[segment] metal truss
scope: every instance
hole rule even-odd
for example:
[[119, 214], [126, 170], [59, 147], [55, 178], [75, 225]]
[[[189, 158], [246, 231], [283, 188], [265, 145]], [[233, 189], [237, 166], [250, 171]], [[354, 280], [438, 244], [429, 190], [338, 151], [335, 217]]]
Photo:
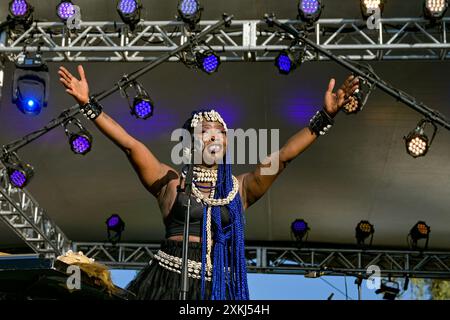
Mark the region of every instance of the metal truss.
[[[316, 274], [327, 275], [367, 276], [367, 271], [370, 266], [377, 266], [380, 270], [380, 276], [429, 278], [450, 279], [450, 252], [422, 252], [414, 251], [339, 249], [289, 248], [263, 247], [248, 246], [246, 250], [247, 263], [249, 272], [288, 274], [307, 274], [316, 271]], [[107, 243], [74, 243], [74, 251], [80, 251], [99, 262], [114, 268], [134, 269], [145, 267], [159, 248], [159, 244], [134, 244], [126, 243], [114, 245]]]
[[[6, 56], [9, 60], [14, 61], [17, 55], [24, 50], [35, 51], [39, 48], [44, 54], [45, 61], [54, 62], [70, 61], [77, 62], [99, 61], [104, 62], [138, 62], [155, 60], [163, 53], [170, 52], [188, 41], [190, 35], [181, 21], [142, 21], [132, 33], [124, 23], [108, 22], [82, 22], [80, 29], [75, 33], [68, 30], [62, 22], [40, 22], [32, 24], [28, 29], [19, 31], [11, 30], [0, 35], [0, 53]], [[320, 19], [309, 32], [308, 37], [323, 48], [350, 60], [407, 60], [411, 59], [440, 60], [450, 59], [448, 37], [450, 19], [446, 18], [435, 25], [424, 19], [414, 18], [379, 19], [379, 25], [369, 28], [366, 21], [353, 19]], [[213, 33], [201, 44], [204, 48], [209, 47], [219, 53], [222, 61], [273, 61], [280, 50], [292, 47], [292, 36], [269, 26], [262, 20], [234, 20], [229, 28]], [[328, 58], [307, 48], [305, 60], [328, 60]], [[195, 33], [209, 29], [216, 21], [201, 21]], [[279, 20], [301, 28], [300, 20]], [[168, 61], [178, 61], [179, 57], [173, 57]], [[302, 49], [294, 45], [293, 50]]]
[[71, 243], [60, 229], [47, 215], [28, 191], [13, 187], [9, 182], [4, 168], [0, 166], [0, 220], [4, 222], [8, 226], [28, 245], [37, 253], [42, 255], [47, 258], [53, 258], [66, 252], [71, 248]]

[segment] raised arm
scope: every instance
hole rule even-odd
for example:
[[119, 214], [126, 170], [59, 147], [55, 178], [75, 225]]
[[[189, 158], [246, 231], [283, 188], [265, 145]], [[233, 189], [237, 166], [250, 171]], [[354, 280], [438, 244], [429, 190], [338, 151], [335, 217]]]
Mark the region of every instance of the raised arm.
[[[242, 190], [242, 195], [244, 208], [247, 208], [261, 198], [280, 174], [286, 168], [287, 164], [295, 158], [305, 150], [317, 139], [317, 135], [308, 128], [304, 128], [292, 136], [279, 151], [273, 153], [258, 165], [254, 171], [242, 174], [237, 178], [240, 182]], [[327, 114], [333, 118], [338, 112], [347, 102], [348, 97], [352, 95], [359, 85], [358, 79], [350, 75], [336, 93], [333, 92], [335, 84], [335, 79], [330, 80], [324, 99], [324, 108]]]
[[[157, 198], [162, 194], [169, 181], [179, 178], [176, 171], [167, 165], [160, 162], [145, 145], [127, 133], [126, 130], [104, 112], [103, 112], [93, 121], [98, 129], [122, 150], [124, 151], [145, 187]], [[89, 100], [89, 91], [88, 84], [83, 67], [80, 65], [78, 69], [80, 79], [75, 77], [65, 68], [61, 66], [58, 72], [61, 82], [66, 88], [66, 92], [75, 98], [75, 99], [80, 106], [87, 104]]]

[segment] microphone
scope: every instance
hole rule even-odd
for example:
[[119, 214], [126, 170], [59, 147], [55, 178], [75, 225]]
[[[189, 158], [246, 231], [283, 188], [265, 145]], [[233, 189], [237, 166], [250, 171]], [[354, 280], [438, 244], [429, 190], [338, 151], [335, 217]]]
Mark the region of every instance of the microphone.
[[[183, 163], [186, 164], [190, 164], [192, 159], [192, 152], [194, 152], [194, 154], [198, 152], [202, 152], [203, 148], [203, 143], [202, 139], [196, 138], [194, 135], [193, 143], [193, 147], [192, 144], [192, 139], [189, 144], [185, 146], [182, 150], [183, 154]], [[197, 159], [194, 159], [194, 163], [195, 161]]]

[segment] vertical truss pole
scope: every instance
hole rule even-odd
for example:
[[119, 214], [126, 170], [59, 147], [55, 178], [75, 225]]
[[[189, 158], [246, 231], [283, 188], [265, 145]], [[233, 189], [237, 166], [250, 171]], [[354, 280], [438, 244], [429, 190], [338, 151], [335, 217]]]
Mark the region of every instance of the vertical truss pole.
[[37, 253], [49, 258], [53, 258], [66, 252], [71, 249], [71, 242], [66, 236], [46, 214], [43, 210], [27, 191], [13, 187], [8, 180], [5, 168], [0, 168], [0, 219], [18, 235], [30, 247]]

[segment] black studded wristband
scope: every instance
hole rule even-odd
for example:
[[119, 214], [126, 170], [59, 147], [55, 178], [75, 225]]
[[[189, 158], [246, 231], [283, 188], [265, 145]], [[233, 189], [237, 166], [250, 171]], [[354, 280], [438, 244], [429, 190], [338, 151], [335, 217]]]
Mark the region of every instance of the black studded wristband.
[[81, 107], [81, 112], [82, 112], [84, 116], [91, 120], [95, 120], [102, 112], [102, 107], [95, 98], [91, 97], [88, 103], [82, 106]]
[[311, 132], [316, 134], [317, 136], [324, 135], [329, 131], [334, 124], [334, 120], [331, 117], [326, 111], [322, 109], [322, 110], [316, 112], [316, 114], [312, 117], [310, 121], [309, 128]]

